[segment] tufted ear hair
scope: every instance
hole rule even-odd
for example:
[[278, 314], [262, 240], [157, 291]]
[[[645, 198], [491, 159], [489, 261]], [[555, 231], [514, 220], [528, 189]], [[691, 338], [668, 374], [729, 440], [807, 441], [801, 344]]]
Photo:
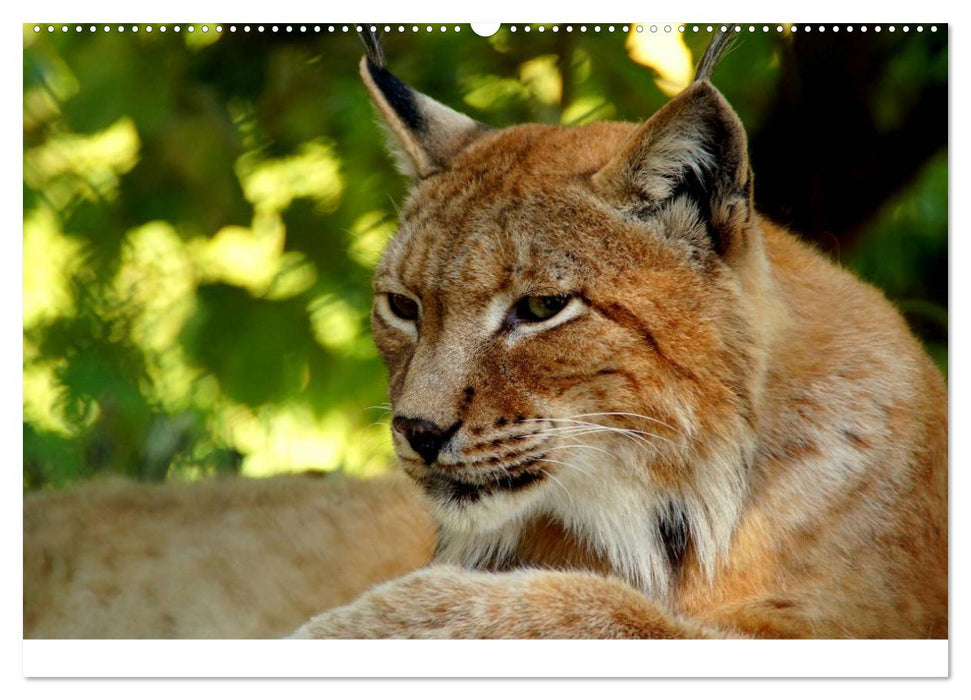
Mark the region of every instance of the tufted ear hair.
[[594, 177], [594, 184], [608, 201], [632, 215], [643, 218], [655, 216], [668, 207], [681, 206], [696, 225], [688, 227], [693, 233], [701, 223], [705, 233], [699, 244], [709, 247], [722, 256], [730, 256], [742, 242], [745, 227], [752, 215], [752, 177], [747, 150], [747, 139], [742, 123], [724, 98], [708, 80], [718, 60], [731, 41], [724, 33], [713, 40], [699, 64], [694, 82], [637, 129], [624, 146]]
[[391, 135], [391, 150], [397, 157], [399, 169], [407, 175], [423, 178], [444, 169], [457, 154], [488, 131], [489, 127], [445, 106], [429, 97], [408, 87], [387, 69], [378, 34], [365, 27], [360, 34], [366, 48], [366, 54], [359, 63], [361, 76]]

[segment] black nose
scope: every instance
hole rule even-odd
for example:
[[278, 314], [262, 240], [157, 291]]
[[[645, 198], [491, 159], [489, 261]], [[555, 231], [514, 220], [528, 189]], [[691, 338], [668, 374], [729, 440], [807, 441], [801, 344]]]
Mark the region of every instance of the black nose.
[[422, 458], [429, 465], [435, 461], [441, 449], [444, 445], [460, 427], [461, 421], [444, 430], [432, 422], [422, 419], [405, 418], [399, 416], [394, 418], [392, 422], [394, 428], [404, 436], [412, 447]]

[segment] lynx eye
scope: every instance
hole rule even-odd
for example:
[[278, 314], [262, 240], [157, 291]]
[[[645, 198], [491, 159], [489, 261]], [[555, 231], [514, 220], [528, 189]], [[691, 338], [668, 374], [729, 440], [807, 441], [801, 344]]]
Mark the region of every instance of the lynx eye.
[[564, 309], [571, 297], [565, 294], [550, 296], [530, 296], [520, 299], [514, 307], [514, 313], [517, 320], [527, 322], [540, 322], [551, 318]]
[[401, 294], [389, 293], [387, 296], [388, 306], [392, 313], [399, 318], [406, 320], [413, 321], [417, 319], [419, 314], [419, 308], [417, 302], [410, 298]]

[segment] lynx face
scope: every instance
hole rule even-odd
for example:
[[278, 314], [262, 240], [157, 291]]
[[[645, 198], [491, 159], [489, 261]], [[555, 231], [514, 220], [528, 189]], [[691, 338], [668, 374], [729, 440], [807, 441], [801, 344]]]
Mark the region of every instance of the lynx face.
[[[403, 86], [382, 67], [365, 60], [361, 72], [418, 180], [403, 211], [399, 232], [382, 257], [374, 278], [373, 334], [389, 369], [393, 440], [403, 468], [422, 486], [445, 530], [470, 533], [512, 532], [532, 514], [550, 515], [596, 544], [643, 520], [656, 532], [658, 519], [682, 520], [710, 479], [733, 481], [749, 457], [755, 392], [762, 378], [745, 279], [758, 257], [746, 234], [751, 215], [751, 183], [742, 128], [722, 97], [706, 81], [694, 84], [643, 125], [607, 123], [571, 128], [527, 124], [495, 132]], [[698, 535], [720, 526], [699, 515]]]

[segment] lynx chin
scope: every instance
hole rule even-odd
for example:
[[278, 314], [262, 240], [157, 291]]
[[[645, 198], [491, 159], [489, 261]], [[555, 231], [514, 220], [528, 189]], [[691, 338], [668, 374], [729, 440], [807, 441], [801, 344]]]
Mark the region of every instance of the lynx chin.
[[709, 80], [729, 37], [719, 33], [701, 59], [694, 82], [642, 124], [606, 122], [576, 127], [527, 124], [494, 130], [411, 89], [389, 72], [376, 36], [368, 35], [360, 73], [388, 130], [401, 170], [414, 179], [399, 228], [374, 273], [372, 331], [389, 370], [394, 442], [402, 467], [419, 487], [439, 527], [433, 565], [370, 590], [352, 604], [325, 612], [298, 629], [297, 637], [943, 637], [947, 635], [947, 410], [945, 381], [885, 297], [753, 210], [753, 180], [743, 123]]

